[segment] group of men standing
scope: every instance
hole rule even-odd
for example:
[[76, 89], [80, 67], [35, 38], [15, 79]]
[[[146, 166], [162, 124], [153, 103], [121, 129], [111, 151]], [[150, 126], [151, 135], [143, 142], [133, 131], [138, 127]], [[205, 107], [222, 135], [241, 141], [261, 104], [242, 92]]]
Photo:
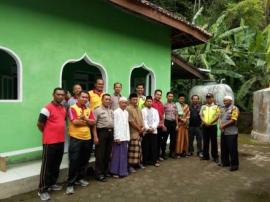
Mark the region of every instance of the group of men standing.
[[206, 96], [206, 105], [201, 106], [199, 96], [195, 95], [191, 96], [191, 105], [185, 104], [185, 95], [179, 94], [177, 103], [173, 103], [174, 93], [169, 91], [166, 95], [167, 101], [164, 105], [161, 101], [162, 95], [162, 90], [155, 90], [154, 96], [144, 96], [144, 87], [141, 83], [136, 86], [136, 93], [131, 93], [128, 98], [121, 96], [122, 84], [118, 82], [114, 84], [114, 94], [112, 95], [103, 92], [104, 83], [103, 79], [97, 79], [93, 90], [88, 92], [83, 90], [79, 84], [73, 85], [73, 97], [67, 98], [65, 91], [61, 88], [55, 88], [53, 92], [53, 101], [42, 108], [38, 121], [38, 127], [43, 134], [43, 152], [39, 190], [40, 200], [50, 200], [49, 190], [57, 191], [63, 188], [56, 183], [59, 173], [59, 168], [63, 157], [66, 126], [66, 119], [68, 121], [69, 147], [68, 151], [69, 161], [69, 167], [66, 194], [74, 194], [74, 185], [85, 186], [89, 184], [85, 179], [86, 171], [94, 142], [95, 146], [95, 177], [98, 181], [105, 182], [110, 175], [117, 178], [126, 176], [130, 173], [134, 173], [138, 169], [143, 169], [147, 165], [160, 166], [160, 162], [167, 159], [166, 149], [168, 137], [170, 137], [169, 158], [179, 158], [193, 155], [194, 151], [193, 144], [194, 137], [196, 137], [197, 145], [197, 155], [203, 160], [210, 160], [209, 144], [211, 140], [211, 156], [214, 162], [218, 162], [217, 140], [217, 126], [218, 122], [222, 132], [221, 141], [221, 159], [220, 166], [229, 166], [232, 171], [238, 169], [237, 132], [236, 122], [238, 117], [238, 110], [232, 103], [232, 99], [229, 95], [224, 98], [224, 106], [221, 110], [214, 102], [214, 97], [210, 92]]

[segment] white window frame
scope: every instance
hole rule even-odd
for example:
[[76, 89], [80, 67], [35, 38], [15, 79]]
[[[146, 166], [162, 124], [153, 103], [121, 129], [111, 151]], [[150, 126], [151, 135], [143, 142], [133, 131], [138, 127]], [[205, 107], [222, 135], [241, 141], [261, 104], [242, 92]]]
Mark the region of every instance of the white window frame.
[[[139, 65], [135, 65], [131, 67], [129, 74], [129, 95], [131, 92], [131, 78], [133, 70], [137, 69], [138, 68], [142, 68], [149, 72], [148, 73], [146, 76], [146, 86], [144, 86], [145, 90], [149, 88], [149, 75], [151, 75], [151, 90], [150, 94], [153, 95], [155, 90], [156, 90], [156, 77], [154, 71], [143, 63]], [[145, 93], [147, 93], [146, 91]]]
[[102, 65], [91, 60], [89, 56], [85, 53], [84, 53], [82, 57], [78, 59], [69, 59], [63, 64], [61, 68], [60, 75], [59, 83], [62, 88], [62, 79], [63, 71], [65, 67], [68, 63], [75, 63], [80, 61], [83, 60], [88, 64], [97, 68], [98, 68], [101, 73], [103, 81], [104, 81], [104, 92], [107, 92], [108, 88], [108, 74], [105, 67]]
[[6, 52], [8, 54], [15, 60], [17, 68], [17, 99], [0, 99], [0, 103], [15, 103], [22, 102], [23, 98], [22, 99], [23, 91], [23, 68], [22, 63], [20, 58], [16, 53], [9, 49], [5, 47], [1, 46], [0, 45], [0, 50]]

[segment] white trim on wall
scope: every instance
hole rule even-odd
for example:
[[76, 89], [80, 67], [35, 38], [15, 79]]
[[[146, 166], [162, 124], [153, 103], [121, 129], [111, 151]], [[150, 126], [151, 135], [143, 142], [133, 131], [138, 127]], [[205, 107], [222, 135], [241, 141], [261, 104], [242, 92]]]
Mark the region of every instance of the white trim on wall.
[[15, 103], [22, 102], [23, 92], [23, 68], [22, 63], [20, 58], [16, 53], [9, 49], [5, 47], [1, 46], [0, 45], [0, 50], [2, 50], [6, 52], [14, 59], [17, 65], [17, 99], [7, 100], [0, 99], [0, 103]]
[[[153, 95], [156, 88], [156, 77], [154, 71], [143, 63], [139, 65], [135, 65], [131, 67], [129, 74], [129, 95], [131, 92], [131, 77], [133, 70], [138, 68], [142, 68], [149, 72], [147, 75], [147, 76], [146, 80], [150, 79], [149, 78], [148, 74], [149, 75], [151, 75], [151, 95]], [[146, 85], [145, 88], [146, 90], [148, 86], [148, 81]]]
[[78, 59], [69, 59], [62, 65], [60, 73], [60, 87], [62, 87], [62, 76], [65, 65], [67, 65], [69, 63], [75, 63], [80, 61], [83, 60], [88, 64], [92, 66], [96, 67], [100, 70], [102, 77], [102, 78], [104, 81], [104, 92], [107, 92], [108, 88], [108, 75], [107, 71], [104, 66], [100, 64], [95, 62], [85, 53], [84, 53], [82, 57]]

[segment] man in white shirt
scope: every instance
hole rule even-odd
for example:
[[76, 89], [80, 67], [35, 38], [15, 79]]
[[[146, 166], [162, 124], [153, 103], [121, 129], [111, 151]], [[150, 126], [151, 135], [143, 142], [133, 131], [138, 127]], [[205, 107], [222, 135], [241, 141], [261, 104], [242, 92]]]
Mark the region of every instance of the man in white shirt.
[[143, 162], [144, 165], [153, 165], [157, 167], [161, 166], [160, 165], [157, 160], [157, 133], [157, 129], [159, 122], [159, 116], [158, 111], [154, 108], [152, 107], [152, 103], [153, 101], [152, 96], [147, 96], [146, 99], [145, 104], [145, 108], [142, 109], [142, 112], [144, 124], [145, 127], [144, 134], [142, 142]]
[[128, 118], [129, 116], [127, 111], [126, 110], [128, 104], [128, 100], [124, 97], [120, 97], [119, 102], [119, 108], [117, 108], [114, 112], [114, 140], [112, 148], [112, 155], [111, 160], [110, 171], [113, 176], [117, 178], [120, 177], [124, 177], [128, 175], [128, 143], [130, 139], [130, 134]]

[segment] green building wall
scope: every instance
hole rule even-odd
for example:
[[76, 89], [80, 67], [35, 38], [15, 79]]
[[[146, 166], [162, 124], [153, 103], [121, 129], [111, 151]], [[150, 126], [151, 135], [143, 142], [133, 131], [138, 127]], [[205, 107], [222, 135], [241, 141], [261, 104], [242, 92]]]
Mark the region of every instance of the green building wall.
[[156, 88], [160, 88], [165, 92], [170, 89], [170, 64], [171, 58], [170, 29], [165, 26], [151, 22], [141, 17], [123, 11], [104, 1], [98, 0], [56, 1], [16, 0], [1, 0], [0, 5], [0, 46], [12, 50], [20, 58], [22, 65], [22, 100], [15, 102], [0, 102], [0, 152], [3, 152], [34, 147], [41, 145], [41, 135], [36, 126], [38, 115], [41, 108], [51, 100], [52, 89], [60, 85], [62, 67], [68, 60], [81, 58], [85, 54], [94, 62], [104, 66], [108, 75], [108, 92], [112, 93], [112, 86], [114, 82], [119, 81], [123, 83], [123, 95], [128, 96], [131, 68], [143, 64], [153, 71], [156, 79]]

